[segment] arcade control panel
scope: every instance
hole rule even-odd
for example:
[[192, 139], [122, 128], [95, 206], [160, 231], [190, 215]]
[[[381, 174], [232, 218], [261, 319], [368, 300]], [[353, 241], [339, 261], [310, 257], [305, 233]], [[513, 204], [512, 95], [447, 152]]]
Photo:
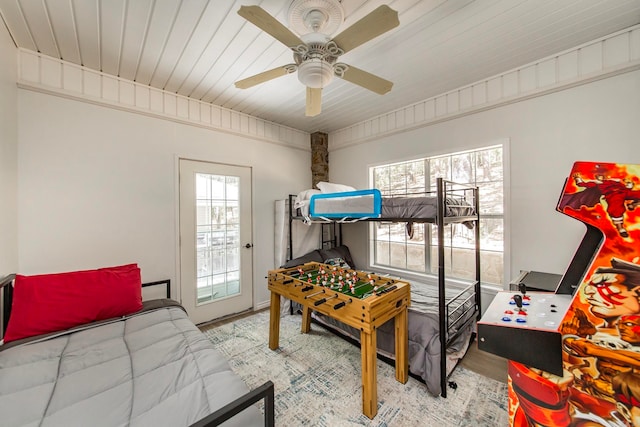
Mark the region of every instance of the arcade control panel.
[[561, 322], [571, 303], [572, 296], [545, 292], [528, 292], [523, 284], [518, 292], [499, 292], [494, 299], [478, 324], [478, 348], [505, 358], [525, 364], [562, 377], [562, 351], [560, 327]]

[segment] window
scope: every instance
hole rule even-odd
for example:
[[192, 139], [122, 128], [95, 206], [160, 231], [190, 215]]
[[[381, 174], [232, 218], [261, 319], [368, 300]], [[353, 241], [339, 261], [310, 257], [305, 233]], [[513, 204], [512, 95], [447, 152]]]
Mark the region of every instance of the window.
[[197, 299], [198, 303], [205, 303], [217, 299], [240, 294], [239, 273], [240, 266], [239, 261], [240, 252], [239, 229], [239, 177], [199, 173], [195, 173], [196, 193], [196, 226], [197, 232], [196, 241]]
[[[478, 185], [480, 195], [480, 215], [481, 278], [483, 282], [501, 284], [503, 280], [504, 225], [503, 196], [503, 150], [501, 145], [446, 155], [378, 166], [370, 168], [370, 180], [373, 187], [379, 189], [383, 196], [405, 195], [427, 191], [435, 191], [436, 178], [440, 177], [461, 184]], [[371, 222], [370, 228], [370, 246], [371, 264], [376, 267], [396, 269], [422, 274], [437, 274], [437, 227], [433, 224], [413, 224], [411, 238], [404, 223]], [[449, 278], [475, 279], [475, 233], [461, 223], [445, 227], [445, 243], [446, 273]]]

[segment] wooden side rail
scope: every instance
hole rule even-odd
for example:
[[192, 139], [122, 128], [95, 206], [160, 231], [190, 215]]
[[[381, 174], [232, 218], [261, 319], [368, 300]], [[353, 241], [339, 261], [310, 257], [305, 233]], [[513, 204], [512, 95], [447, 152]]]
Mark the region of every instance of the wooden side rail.
[[193, 424], [189, 427], [212, 427], [217, 426], [224, 422], [263, 399], [264, 399], [264, 423], [265, 427], [275, 427], [274, 404], [274, 384], [270, 380], [265, 383], [233, 401], [209, 415]]

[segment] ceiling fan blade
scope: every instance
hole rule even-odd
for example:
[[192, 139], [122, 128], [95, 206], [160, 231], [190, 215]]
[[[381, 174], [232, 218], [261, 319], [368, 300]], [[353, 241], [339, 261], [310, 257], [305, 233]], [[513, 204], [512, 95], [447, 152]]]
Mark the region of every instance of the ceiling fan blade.
[[321, 106], [322, 88], [313, 88], [307, 87], [306, 92], [306, 110], [305, 115], [308, 117], [312, 117], [318, 115], [321, 111]]
[[235, 82], [235, 86], [240, 89], [246, 89], [265, 82], [285, 75], [294, 72], [297, 68], [295, 64], [290, 64], [275, 68]]
[[392, 89], [393, 83], [389, 81], [377, 76], [347, 64], [346, 69], [342, 75], [336, 74], [338, 77], [372, 91], [381, 95], [384, 95]]
[[394, 28], [399, 25], [398, 12], [385, 5], [382, 5], [337, 35], [333, 40], [345, 53], [366, 42]]
[[244, 18], [285, 45], [291, 48], [305, 44], [301, 39], [280, 22], [259, 6], [241, 6], [237, 13]]

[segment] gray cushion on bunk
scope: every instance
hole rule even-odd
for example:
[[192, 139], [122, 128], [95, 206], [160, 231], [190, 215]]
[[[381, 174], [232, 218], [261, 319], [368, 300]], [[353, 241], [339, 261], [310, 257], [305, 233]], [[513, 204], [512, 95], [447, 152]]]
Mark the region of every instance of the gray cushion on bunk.
[[319, 250], [314, 250], [302, 256], [288, 261], [280, 267], [283, 268], [289, 268], [304, 264], [308, 262], [324, 262], [323, 256]]
[[329, 260], [340, 258], [344, 260], [348, 264], [350, 268], [355, 269], [355, 265], [352, 258], [349, 250], [347, 246], [342, 245], [335, 248], [324, 250], [315, 250], [299, 257], [288, 261], [280, 267], [283, 268], [289, 268], [304, 264], [308, 262], [316, 262], [323, 263]]
[[347, 263], [349, 268], [354, 269], [356, 268], [352, 258], [348, 247], [344, 245], [343, 245], [327, 250], [321, 250], [320, 252], [323, 258], [322, 262], [326, 262], [332, 259], [340, 258]]

